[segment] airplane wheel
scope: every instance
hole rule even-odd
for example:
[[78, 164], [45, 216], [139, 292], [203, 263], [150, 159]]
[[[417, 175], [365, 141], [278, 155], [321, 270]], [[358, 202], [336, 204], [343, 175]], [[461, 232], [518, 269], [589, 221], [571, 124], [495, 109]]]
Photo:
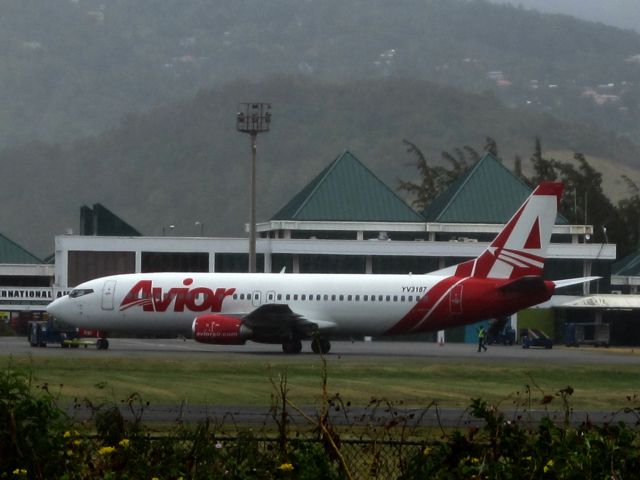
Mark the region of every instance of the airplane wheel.
[[331, 345], [329, 341], [325, 339], [314, 339], [311, 343], [311, 347], [313, 352], [317, 354], [325, 354], [329, 352], [331, 347]]
[[302, 345], [301, 341], [297, 340], [296, 341], [284, 342], [282, 344], [282, 348], [284, 353], [289, 354], [296, 354], [300, 353], [302, 349]]
[[107, 339], [105, 338], [99, 338], [97, 341], [97, 349], [102, 350], [107, 350], [109, 346], [109, 343]]

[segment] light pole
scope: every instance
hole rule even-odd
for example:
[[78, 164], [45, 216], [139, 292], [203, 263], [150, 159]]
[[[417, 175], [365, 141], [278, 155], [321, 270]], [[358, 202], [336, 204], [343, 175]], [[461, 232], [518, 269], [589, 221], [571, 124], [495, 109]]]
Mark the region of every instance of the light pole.
[[238, 106], [236, 118], [236, 127], [237, 131], [250, 134], [252, 158], [251, 163], [250, 194], [249, 244], [249, 272], [253, 274], [256, 270], [256, 231], [255, 210], [256, 170], [256, 142], [258, 133], [268, 132], [271, 120], [271, 105], [268, 103], [243, 103]]

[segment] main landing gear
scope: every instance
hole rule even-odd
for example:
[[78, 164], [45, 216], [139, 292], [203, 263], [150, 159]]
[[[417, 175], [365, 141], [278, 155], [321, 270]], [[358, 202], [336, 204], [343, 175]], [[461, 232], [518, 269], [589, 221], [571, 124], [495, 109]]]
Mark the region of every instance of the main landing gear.
[[[313, 352], [317, 354], [325, 354], [329, 352], [331, 347], [329, 340], [316, 338], [311, 341], [311, 347]], [[289, 354], [299, 354], [302, 350], [302, 342], [299, 340], [290, 340], [282, 343], [282, 349], [284, 353]]]
[[329, 352], [331, 347], [330, 342], [326, 339], [320, 338], [316, 338], [312, 340], [311, 345], [312, 351], [317, 354], [325, 354]]
[[284, 353], [289, 354], [297, 354], [301, 352], [302, 348], [302, 342], [299, 340], [291, 340], [293, 341], [283, 342], [282, 344], [282, 348]]

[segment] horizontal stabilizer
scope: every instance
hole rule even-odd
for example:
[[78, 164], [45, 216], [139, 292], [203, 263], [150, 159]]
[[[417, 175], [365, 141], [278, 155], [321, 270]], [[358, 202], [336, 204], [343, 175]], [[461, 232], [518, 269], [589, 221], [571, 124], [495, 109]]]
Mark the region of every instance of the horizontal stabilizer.
[[578, 284], [586, 283], [595, 280], [602, 278], [598, 276], [590, 276], [588, 277], [583, 277], [575, 278], [560, 280], [553, 280], [556, 289]]
[[524, 276], [503, 284], [498, 288], [504, 293], [523, 293], [525, 294], [534, 292], [538, 292], [545, 289], [544, 279], [539, 276]]

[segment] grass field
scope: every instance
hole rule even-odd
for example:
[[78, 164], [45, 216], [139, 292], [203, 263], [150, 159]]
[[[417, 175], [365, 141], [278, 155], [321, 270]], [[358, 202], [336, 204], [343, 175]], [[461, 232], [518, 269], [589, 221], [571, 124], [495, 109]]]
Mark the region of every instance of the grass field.
[[[532, 408], [546, 395], [552, 395], [569, 385], [575, 390], [570, 404], [577, 409], [615, 410], [619, 408], [639, 406], [640, 376], [637, 366], [626, 365], [542, 364], [487, 362], [477, 364], [460, 361], [434, 363], [433, 359], [386, 359], [382, 362], [350, 360], [345, 362], [337, 356], [328, 356], [327, 361], [328, 385], [329, 394], [339, 393], [343, 399], [355, 405], [365, 405], [374, 397], [413, 406], [425, 406], [434, 400], [442, 407], [467, 407], [471, 398], [478, 397], [510, 407], [515, 399], [525, 400], [531, 390]], [[143, 400], [156, 404], [175, 404], [185, 401], [191, 404], [226, 405], [270, 405], [273, 389], [271, 379], [278, 383], [281, 375], [287, 375], [290, 398], [299, 405], [312, 405], [320, 403], [323, 364], [320, 358], [302, 361], [289, 357], [264, 358], [215, 356], [210, 359], [146, 357], [132, 359], [119, 357], [77, 359], [45, 356], [19, 357], [0, 356], [0, 366], [30, 369], [35, 385], [47, 384], [50, 391], [63, 403], [81, 399], [121, 401], [133, 393], [139, 393]]]

